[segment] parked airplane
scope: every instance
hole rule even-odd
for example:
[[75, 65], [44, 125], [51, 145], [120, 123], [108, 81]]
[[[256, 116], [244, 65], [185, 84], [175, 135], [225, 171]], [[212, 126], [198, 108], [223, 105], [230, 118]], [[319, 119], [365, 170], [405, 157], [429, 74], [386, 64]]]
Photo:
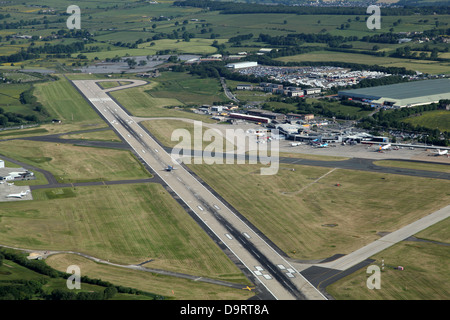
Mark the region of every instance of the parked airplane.
[[436, 149], [438, 150], [434, 153], [434, 156], [440, 156], [448, 154], [448, 150], [443, 150], [441, 151], [440, 149]]
[[328, 143], [324, 143], [317, 146], [319, 148], [324, 148], [328, 147]]
[[20, 192], [22, 193], [14, 194], [10, 194], [5, 197], [10, 198], [21, 198], [29, 193], [29, 190], [25, 191]]
[[291, 143], [292, 148], [293, 147], [301, 145], [301, 143], [299, 142], [295, 143]]
[[389, 150], [391, 148], [391, 144], [387, 144], [382, 146], [381, 144], [379, 147], [379, 151], [384, 150]]

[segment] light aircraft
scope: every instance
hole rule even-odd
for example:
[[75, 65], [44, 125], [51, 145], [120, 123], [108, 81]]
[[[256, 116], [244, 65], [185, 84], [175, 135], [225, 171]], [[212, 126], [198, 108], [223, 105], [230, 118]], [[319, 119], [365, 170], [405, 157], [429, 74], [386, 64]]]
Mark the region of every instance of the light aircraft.
[[14, 194], [10, 194], [5, 197], [10, 198], [21, 198], [29, 193], [29, 190], [25, 191], [20, 192], [22, 193]]
[[440, 149], [436, 149], [438, 150], [434, 153], [434, 156], [440, 156], [445, 155], [447, 154], [448, 156], [448, 150], [443, 150], [441, 151]]

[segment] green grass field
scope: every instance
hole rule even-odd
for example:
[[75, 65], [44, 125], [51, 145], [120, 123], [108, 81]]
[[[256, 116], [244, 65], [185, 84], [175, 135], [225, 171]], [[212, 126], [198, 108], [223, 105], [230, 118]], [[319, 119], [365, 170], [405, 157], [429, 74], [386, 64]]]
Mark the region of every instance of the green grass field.
[[444, 164], [434, 163], [418, 163], [403, 161], [402, 161], [380, 160], [382, 161], [374, 161], [374, 165], [393, 167], [405, 168], [417, 170], [425, 170], [441, 172], [450, 173], [450, 166]]
[[185, 73], [166, 72], [156, 79], [157, 85], [149, 92], [153, 97], [162, 99], [171, 97], [181, 102], [185, 105], [192, 105], [213, 104], [213, 102], [227, 102], [228, 100], [225, 95], [219, 81], [217, 79], [203, 78]]
[[[58, 289], [67, 290], [66, 280], [61, 278], [52, 278], [48, 276], [40, 274], [36, 272], [9, 260], [4, 260], [3, 263], [0, 267], [0, 281], [3, 286], [17, 286], [16, 281], [46, 281], [42, 288], [43, 290], [43, 295], [50, 294], [53, 290]], [[117, 293], [111, 300], [151, 300], [154, 298], [144, 295], [134, 295], [122, 293]], [[81, 289], [75, 291], [75, 293], [84, 292], [96, 292], [103, 293], [105, 287], [84, 283], [81, 284]], [[42, 300], [43, 298], [35, 294], [32, 300]], [[68, 265], [67, 265], [66, 269], [60, 271], [66, 272]]]
[[[173, 80], [173, 84], [169, 79], [165, 86], [165, 91], [158, 92], [156, 88], [160, 88], [161, 82], [166, 80], [156, 80], [147, 85], [113, 92], [110, 94], [122, 105], [135, 116], [144, 117], [174, 117], [187, 118], [196, 120], [214, 122], [208, 116], [196, 114], [192, 112], [174, 108], [166, 108], [175, 106], [184, 107], [184, 103], [177, 99], [177, 96], [184, 100], [187, 97], [201, 103], [199, 99], [203, 97], [209, 97], [210, 100], [217, 91], [217, 88], [213, 85], [215, 91], [204, 93], [204, 92], [192, 94], [189, 87], [181, 88], [179, 83]], [[192, 82], [182, 82], [185, 86]], [[178, 86], [178, 93], [175, 92]], [[186, 80], [182, 74], [180, 75]]]
[[234, 289], [223, 286], [214, 285], [199, 281], [195, 281], [152, 273], [127, 269], [106, 265], [98, 264], [90, 260], [76, 255], [64, 254], [60, 254], [49, 257], [46, 262], [52, 267], [64, 272], [68, 265], [75, 264], [79, 266], [84, 274], [94, 278], [100, 278], [104, 280], [118, 284], [156, 293], [164, 296], [169, 299], [184, 300], [245, 300], [254, 296], [254, 293], [246, 290], [238, 289]]
[[132, 154], [128, 151], [99, 148], [84, 147], [44, 142], [15, 140], [0, 142], [0, 147], [4, 155], [49, 171], [54, 174], [57, 180], [62, 183], [70, 183], [94, 181], [104, 181], [148, 178], [150, 175]]
[[[327, 287], [327, 291], [331, 294], [338, 300], [446, 300], [450, 292], [448, 285], [448, 275], [450, 271], [448, 260], [449, 252], [449, 247], [437, 244], [420, 242], [404, 241], [389, 248], [372, 257], [375, 261], [373, 264], [381, 267], [382, 260], [384, 260], [385, 268], [380, 277], [381, 283], [381, 288], [371, 290], [367, 288], [366, 284], [368, 276], [365, 267], [352, 274]], [[443, 231], [448, 229], [443, 228], [442, 222], [436, 226]], [[403, 271], [393, 269], [398, 266], [404, 266]]]
[[103, 120], [98, 115], [83, 97], [68, 80], [61, 76], [58, 81], [42, 83], [36, 85], [35, 95], [36, 95], [38, 99], [54, 117], [66, 123], [82, 123], [90, 125], [95, 125], [104, 124]]
[[94, 141], [109, 141], [120, 142], [122, 141], [112, 129], [108, 130], [106, 130], [90, 132], [86, 133], [76, 133], [59, 136], [61, 137], [59, 138], [68, 139], [93, 140]]
[[[172, 197], [164, 189], [160, 184], [149, 184], [122, 185], [57, 189], [42, 189], [33, 191], [33, 201], [9, 202], [0, 204], [1, 223], [0, 228], [0, 243], [22, 248], [49, 250], [69, 250], [79, 252], [121, 264], [137, 264], [152, 259], [152, 263], [146, 263], [147, 267], [209, 277], [246, 284], [248, 280]], [[51, 197], [59, 193], [60, 197]]]
[[[210, 129], [207, 125], [202, 125], [202, 132], [200, 136], [195, 136], [194, 131], [194, 124], [180, 120], [151, 120], [142, 122], [142, 123], [155, 137], [163, 145], [169, 147], [173, 147], [177, 146], [178, 148], [195, 149], [196, 144], [197, 145], [201, 146], [201, 150], [205, 150], [206, 147], [213, 143], [212, 141], [206, 141], [205, 137], [205, 132]], [[227, 151], [234, 150], [234, 146], [228, 146], [223, 132], [222, 135], [222, 148]], [[172, 141], [172, 135], [174, 135], [174, 139], [178, 138], [178, 134], [176, 130], [186, 130], [187, 136], [182, 135], [183, 139]], [[213, 134], [216, 134], [216, 131], [209, 131]], [[179, 131], [180, 134], [183, 133]]]
[[405, 119], [403, 121], [414, 125], [426, 127], [431, 129], [435, 129], [437, 128], [441, 131], [445, 131], [450, 132], [450, 110], [437, 110], [433, 111], [422, 112], [422, 115]]
[[[386, 231], [393, 231], [449, 203], [448, 181], [336, 169], [332, 172], [327, 168], [292, 165], [282, 165], [275, 176], [260, 176], [259, 165], [190, 165], [190, 168], [228, 201], [279, 247], [291, 257], [297, 259], [317, 259], [326, 258], [335, 254], [346, 254], [378, 239], [377, 232]], [[325, 226], [330, 224], [338, 224], [335, 228]], [[319, 177], [324, 177], [316, 182]], [[289, 170], [294, 167], [295, 171]]]

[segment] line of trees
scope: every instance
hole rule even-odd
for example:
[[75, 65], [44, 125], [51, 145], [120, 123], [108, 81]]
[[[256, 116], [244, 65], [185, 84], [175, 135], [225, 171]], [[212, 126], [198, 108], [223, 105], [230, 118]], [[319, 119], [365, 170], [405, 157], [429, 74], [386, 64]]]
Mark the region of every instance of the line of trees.
[[388, 111], [381, 110], [370, 117], [366, 117], [362, 118], [358, 125], [362, 128], [367, 129], [383, 129], [387, 130], [394, 129], [409, 132], [420, 133], [427, 136], [426, 142], [434, 145], [447, 146], [449, 145], [450, 132], [445, 131], [441, 132], [438, 128], [433, 129], [403, 121], [409, 117], [422, 114], [423, 112], [443, 109], [450, 104], [450, 100], [442, 100], [437, 103], [408, 108], [404, 108]]
[[[29, 282], [19, 280], [14, 282], [10, 281], [3, 281], [14, 285], [2, 285], [0, 281], [0, 300], [24, 300], [29, 299], [35, 295], [39, 295], [39, 297], [50, 300], [100, 300], [112, 298], [116, 293], [123, 293], [141, 295], [145, 295], [151, 297], [155, 300], [164, 300], [163, 296], [153, 294], [132, 288], [121, 286], [116, 286], [108, 282], [98, 279], [92, 279], [82, 275], [81, 282], [105, 287], [104, 291], [91, 293], [87, 292], [76, 292], [59, 289], [55, 289], [49, 294], [43, 294], [42, 285], [46, 283], [47, 279], [43, 278]], [[36, 272], [51, 278], [59, 278], [66, 279], [71, 275], [54, 269], [47, 265], [44, 261], [38, 260], [29, 260], [24, 255], [8, 249], [0, 249], [0, 261], [4, 260], [9, 260]]]
[[[337, 6], [333, 7], [329, 6], [324, 7], [302, 6], [273, 5], [269, 5], [254, 3], [240, 3], [205, 0], [186, 0], [184, 1], [175, 1], [173, 5], [176, 6], [188, 6], [217, 11], [219, 11], [223, 14], [246, 14], [267, 13], [288, 14], [311, 15], [318, 15], [322, 14], [331, 15], [366, 15], [366, 7], [353, 7]], [[415, 8], [413, 7], [392, 7], [384, 11], [383, 15], [397, 16], [402, 15], [412, 15], [416, 13], [429, 14], [446, 14], [450, 13], [450, 8], [447, 6], [430, 6], [428, 7]]]

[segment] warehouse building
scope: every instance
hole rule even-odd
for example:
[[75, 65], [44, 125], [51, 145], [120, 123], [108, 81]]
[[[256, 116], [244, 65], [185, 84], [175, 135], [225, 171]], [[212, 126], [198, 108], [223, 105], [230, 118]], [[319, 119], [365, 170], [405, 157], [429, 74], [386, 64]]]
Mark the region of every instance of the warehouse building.
[[250, 62], [245, 62], [231, 63], [226, 65], [227, 68], [235, 69], [239, 69], [252, 67], [256, 67], [258, 64], [257, 62], [253, 62], [249, 61]]
[[441, 100], [450, 99], [450, 80], [448, 77], [443, 79], [438, 79], [408, 82], [390, 85], [350, 90], [345, 90], [338, 92], [340, 98], [352, 100], [357, 100], [369, 103], [373, 106], [381, 106], [389, 108], [396, 108], [411, 107], [439, 102]]

